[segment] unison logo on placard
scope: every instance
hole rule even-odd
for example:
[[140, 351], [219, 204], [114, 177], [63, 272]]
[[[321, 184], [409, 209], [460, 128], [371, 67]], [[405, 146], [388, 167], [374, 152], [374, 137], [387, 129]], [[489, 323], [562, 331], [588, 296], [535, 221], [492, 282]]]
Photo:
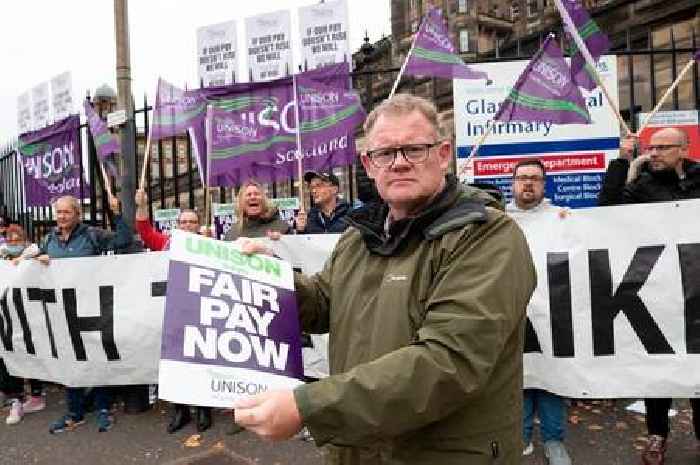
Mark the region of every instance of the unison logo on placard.
[[188, 236], [186, 239], [186, 250], [191, 253], [204, 256], [222, 261], [225, 267], [245, 272], [253, 271], [258, 272], [262, 272], [279, 277], [281, 276], [281, 270], [279, 262], [260, 255], [244, 255], [237, 249], [224, 243], [219, 242], [206, 238], [202, 238], [194, 236]]

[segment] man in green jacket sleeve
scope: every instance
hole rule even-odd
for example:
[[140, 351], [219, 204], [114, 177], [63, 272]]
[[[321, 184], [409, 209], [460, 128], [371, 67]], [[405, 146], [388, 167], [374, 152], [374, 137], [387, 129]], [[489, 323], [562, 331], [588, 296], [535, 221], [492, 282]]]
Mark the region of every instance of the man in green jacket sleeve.
[[[287, 439], [306, 425], [318, 445], [330, 444], [329, 462], [341, 464], [470, 464], [519, 464], [522, 447], [522, 357], [526, 308], [537, 279], [525, 238], [517, 225], [482, 192], [460, 186], [455, 177], [447, 174], [452, 155], [450, 143], [440, 139], [436, 109], [429, 101], [410, 95], [397, 95], [378, 106], [364, 123], [368, 149], [360, 159], [376, 186], [384, 203], [365, 206], [348, 216], [349, 229], [342, 236], [321, 272], [311, 277], [295, 275], [303, 330], [330, 334], [330, 377], [289, 391], [274, 391], [236, 402], [236, 422], [268, 439]], [[263, 246], [249, 242], [247, 252], [262, 252]]]

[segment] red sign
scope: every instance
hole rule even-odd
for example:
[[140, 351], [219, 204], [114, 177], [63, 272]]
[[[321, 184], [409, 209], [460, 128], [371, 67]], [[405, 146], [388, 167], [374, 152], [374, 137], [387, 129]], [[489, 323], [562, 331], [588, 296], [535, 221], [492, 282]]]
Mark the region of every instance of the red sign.
[[[639, 135], [641, 145], [648, 144], [652, 135], [657, 131], [663, 128], [677, 128], [687, 133], [689, 142], [688, 153], [690, 158], [700, 161], [700, 128], [698, 114], [698, 110], [686, 110], [682, 111], [665, 111], [659, 112], [651, 119], [650, 123]], [[647, 114], [644, 113], [639, 115], [642, 122], [646, 119]]]
[[605, 153], [586, 153], [584, 154], [564, 154], [533, 156], [476, 158], [474, 161], [474, 176], [507, 176], [511, 175], [514, 167], [520, 161], [531, 159], [539, 159], [544, 165], [548, 174], [559, 172], [574, 171], [604, 171], [606, 167]]

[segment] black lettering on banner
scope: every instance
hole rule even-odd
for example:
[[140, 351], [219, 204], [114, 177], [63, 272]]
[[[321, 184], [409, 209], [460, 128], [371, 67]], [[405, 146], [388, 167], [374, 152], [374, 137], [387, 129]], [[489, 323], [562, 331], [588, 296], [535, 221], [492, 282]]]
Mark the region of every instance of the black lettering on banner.
[[114, 339], [113, 302], [113, 295], [114, 291], [112, 286], [100, 286], [99, 290], [100, 312], [100, 316], [84, 317], [77, 316], [77, 307], [76, 290], [72, 288], [62, 289], [63, 303], [70, 335], [77, 361], [83, 361], [87, 360], [81, 333], [91, 331], [99, 331], [100, 333], [102, 344], [108, 360], [119, 360], [120, 358]]
[[12, 290], [14, 307], [17, 314], [22, 328], [25, 347], [28, 354], [35, 355], [36, 351], [33, 342], [31, 329], [27, 320], [21, 290], [20, 288], [13, 288]]
[[609, 253], [607, 249], [589, 250], [589, 271], [591, 291], [592, 328], [594, 356], [614, 355], [614, 320], [620, 312], [624, 313], [646, 350], [650, 354], [673, 354], [674, 352], [638, 294], [656, 263], [665, 246], [646, 246], [638, 248], [617, 289], [613, 294]]
[[700, 244], [695, 243], [693, 244], [680, 244], [677, 246], [678, 250], [685, 309], [685, 327], [686, 349], [688, 354], [696, 354], [700, 353]]
[[167, 286], [167, 281], [158, 281], [156, 282], [152, 282], [151, 285], [151, 296], [154, 297], [162, 297], [166, 296]]
[[56, 292], [52, 289], [27, 288], [28, 301], [40, 301], [42, 304], [50, 344], [51, 352], [53, 358], [58, 358], [54, 334], [52, 328], [51, 321], [48, 312], [48, 303], [56, 303]]
[[549, 303], [552, 340], [552, 351], [554, 357], [574, 357], [574, 340], [572, 316], [571, 285], [568, 253], [547, 253], [547, 270], [549, 294]]
[[524, 346], [524, 353], [542, 353], [541, 344], [540, 346], [539, 340], [529, 317], [526, 317], [525, 339]]
[[7, 302], [7, 295], [8, 289], [6, 289], [0, 298], [0, 308], [2, 311], [0, 315], [0, 339], [2, 342], [5, 351], [13, 351], [12, 337], [13, 335], [13, 324], [11, 319]]

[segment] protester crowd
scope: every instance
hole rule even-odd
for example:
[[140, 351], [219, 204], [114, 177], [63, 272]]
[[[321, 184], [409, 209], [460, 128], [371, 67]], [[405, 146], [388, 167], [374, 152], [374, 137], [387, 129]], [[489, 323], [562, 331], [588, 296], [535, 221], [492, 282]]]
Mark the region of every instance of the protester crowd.
[[[304, 177], [312, 198], [312, 208], [299, 211], [292, 225], [284, 221], [270, 202], [263, 185], [251, 179], [240, 186], [236, 202], [237, 221], [224, 237], [227, 241], [294, 234], [344, 233], [324, 271], [312, 277], [294, 274], [303, 329], [311, 333], [330, 332], [333, 343], [330, 347], [331, 377], [303, 385], [292, 392], [279, 392], [237, 403], [236, 423], [272, 440], [291, 437], [305, 426], [318, 444], [342, 445], [329, 452], [341, 463], [384, 463], [382, 457], [392, 457], [391, 463], [518, 463], [518, 456], [532, 453], [535, 420], [538, 416], [545, 455], [551, 465], [572, 464], [565, 445], [567, 399], [541, 389], [525, 389], [520, 397], [511, 395], [522, 389], [522, 357], [526, 306], [537, 281], [525, 239], [511, 217], [558, 211], [563, 221], [568, 213], [545, 198], [546, 167], [538, 158], [522, 160], [513, 168], [512, 199], [503, 212], [502, 195], [494, 186], [466, 186], [447, 172], [452, 156], [451, 144], [439, 137], [435, 106], [422, 99], [401, 94], [381, 104], [367, 119], [368, 149], [360, 157], [382, 200], [354, 209], [339, 195], [340, 180], [331, 172], [307, 172]], [[649, 144], [642, 146], [634, 135], [622, 139], [619, 158], [610, 163], [599, 199], [600, 206], [700, 198], [700, 164], [688, 159], [688, 137], [682, 130], [667, 128], [654, 133]], [[133, 250], [133, 234], [119, 214], [118, 200], [109, 199], [114, 218], [114, 233], [81, 223], [79, 200], [65, 195], [54, 202], [56, 227], [37, 244], [29, 244], [25, 230], [15, 224], [0, 223], [0, 257], [13, 263], [33, 258], [50, 267], [53, 260]], [[50, 434], [74, 429], [85, 423], [87, 410], [94, 409], [98, 431], [107, 432], [113, 427], [112, 388], [66, 388], [66, 414], [47, 426]], [[8, 425], [18, 424], [24, 415], [45, 409], [42, 381], [15, 379], [0, 363], [0, 401], [9, 405]], [[640, 460], [646, 465], [663, 465], [669, 431], [668, 412], [672, 399], [645, 399], [649, 440]], [[136, 194], [136, 230], [147, 250], [168, 250], [169, 238], [149, 223], [147, 194], [140, 189]], [[176, 227], [190, 233], [210, 235], [195, 210], [181, 210]], [[178, 431], [191, 421], [190, 406], [173, 404], [167, 433]], [[211, 408], [195, 406], [197, 431], [206, 431], [212, 424]], [[700, 439], [700, 401], [691, 398], [696, 436]], [[260, 242], [243, 242], [247, 252], [270, 253]], [[474, 268], [489, 268], [490, 274], [472, 272]], [[385, 275], [397, 278], [387, 284]]]

